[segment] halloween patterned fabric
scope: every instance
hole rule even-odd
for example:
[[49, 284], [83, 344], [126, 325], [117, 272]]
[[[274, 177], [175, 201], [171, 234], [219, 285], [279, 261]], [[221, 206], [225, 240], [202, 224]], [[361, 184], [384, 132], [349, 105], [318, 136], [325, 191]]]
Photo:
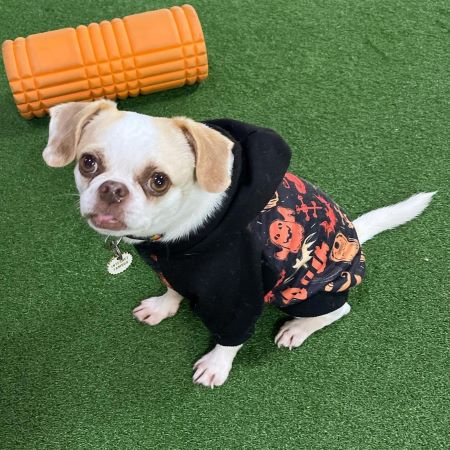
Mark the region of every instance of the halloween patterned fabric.
[[337, 204], [318, 188], [290, 173], [286, 173], [282, 182], [269, 202], [258, 217], [251, 223], [251, 230], [263, 243], [263, 257], [271, 269], [277, 273], [278, 279], [274, 287], [265, 294], [264, 301], [282, 307], [306, 300], [319, 293], [341, 293], [360, 283], [364, 274], [365, 260], [353, 225]]

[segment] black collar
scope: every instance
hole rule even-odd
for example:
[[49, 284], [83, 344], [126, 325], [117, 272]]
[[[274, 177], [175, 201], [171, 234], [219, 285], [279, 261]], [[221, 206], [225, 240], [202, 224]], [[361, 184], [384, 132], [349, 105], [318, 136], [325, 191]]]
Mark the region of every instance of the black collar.
[[161, 239], [162, 235], [156, 234], [151, 236], [143, 238], [144, 237], [139, 237], [131, 235], [126, 235], [123, 237], [130, 239], [147, 242], [153, 242], [157, 241]]

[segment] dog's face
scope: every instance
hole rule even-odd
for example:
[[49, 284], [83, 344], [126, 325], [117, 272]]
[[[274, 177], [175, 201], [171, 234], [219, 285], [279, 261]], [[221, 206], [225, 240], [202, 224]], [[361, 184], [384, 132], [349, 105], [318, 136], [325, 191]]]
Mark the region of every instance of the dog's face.
[[185, 118], [157, 118], [130, 112], [118, 111], [114, 102], [101, 100], [90, 103], [68, 103], [52, 108], [48, 144], [43, 153], [44, 159], [49, 166], [62, 167], [76, 159], [75, 178], [80, 195], [80, 211], [91, 227], [102, 234], [118, 236], [134, 235], [142, 238], [161, 233], [167, 241], [179, 238], [201, 225], [220, 203], [224, 192], [231, 182], [230, 176], [232, 163], [232, 142], [218, 132], [204, 125]]

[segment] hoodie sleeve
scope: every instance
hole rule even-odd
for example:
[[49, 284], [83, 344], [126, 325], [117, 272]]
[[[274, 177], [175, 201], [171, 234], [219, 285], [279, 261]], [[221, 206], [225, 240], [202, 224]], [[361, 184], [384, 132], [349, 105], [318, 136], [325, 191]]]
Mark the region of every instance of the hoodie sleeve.
[[215, 248], [211, 259], [204, 259], [197, 277], [197, 297], [192, 306], [194, 310], [213, 335], [216, 343], [226, 346], [234, 346], [242, 344], [253, 334], [256, 322], [262, 311], [264, 303], [263, 298], [264, 294], [261, 270], [261, 252], [258, 245], [247, 230], [228, 236], [220, 248]]

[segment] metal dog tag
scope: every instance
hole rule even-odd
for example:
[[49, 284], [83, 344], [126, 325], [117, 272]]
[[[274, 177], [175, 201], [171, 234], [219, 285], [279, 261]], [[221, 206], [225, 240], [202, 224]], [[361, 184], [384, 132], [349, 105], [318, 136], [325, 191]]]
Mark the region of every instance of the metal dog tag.
[[132, 256], [130, 253], [124, 252], [126, 253], [121, 253], [121, 257], [117, 256], [113, 257], [109, 262], [107, 266], [107, 269], [110, 274], [115, 275], [116, 275], [123, 272], [131, 265], [132, 261]]
[[118, 240], [112, 240], [108, 242], [108, 237], [105, 242], [108, 248], [112, 251], [115, 256], [111, 259], [107, 265], [107, 269], [110, 274], [115, 275], [121, 273], [127, 269], [131, 265], [132, 261], [132, 255], [126, 252], [122, 253], [119, 248], [119, 243], [121, 242], [122, 238]]

